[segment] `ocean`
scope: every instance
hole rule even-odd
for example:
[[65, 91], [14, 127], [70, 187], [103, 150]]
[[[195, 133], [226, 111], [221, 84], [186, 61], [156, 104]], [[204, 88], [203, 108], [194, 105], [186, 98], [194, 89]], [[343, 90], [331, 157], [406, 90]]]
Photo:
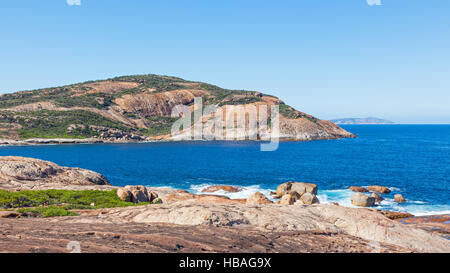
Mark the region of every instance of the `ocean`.
[[[407, 212], [417, 215], [450, 214], [450, 125], [348, 125], [341, 127], [359, 136], [354, 139], [329, 140], [306, 142], [281, 142], [278, 150], [273, 152], [260, 152], [260, 142], [195, 142], [120, 144], [51, 145], [37, 146], [0, 146], [0, 156], [26, 156], [51, 161], [63, 166], [86, 168], [101, 173], [114, 185], [143, 185], [155, 187], [172, 187], [198, 193], [206, 186], [221, 184], [242, 186], [244, 191], [236, 193], [218, 193], [234, 198], [245, 198], [252, 192], [259, 191], [269, 196], [270, 191], [274, 191], [279, 184], [290, 181], [310, 182], [319, 185], [319, 200], [323, 203], [337, 202], [344, 206], [351, 206], [350, 197], [353, 193], [347, 189], [352, 186], [380, 185], [389, 187], [392, 191], [378, 207], [380, 209]], [[393, 199], [398, 192], [408, 200], [403, 204], [396, 204]]]

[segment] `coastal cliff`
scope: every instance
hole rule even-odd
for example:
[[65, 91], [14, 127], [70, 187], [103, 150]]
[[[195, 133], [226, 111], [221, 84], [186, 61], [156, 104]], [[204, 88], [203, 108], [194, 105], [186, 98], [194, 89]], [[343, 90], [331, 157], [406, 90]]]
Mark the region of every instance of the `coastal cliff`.
[[[280, 139], [285, 140], [306, 140], [335, 139], [355, 136], [331, 122], [319, 119], [290, 107], [278, 98], [255, 91], [231, 90], [200, 82], [189, 81], [174, 77], [151, 75], [142, 75], [138, 76], [126, 76], [105, 80], [88, 82], [59, 87], [13, 93], [0, 95], [0, 144], [80, 143], [145, 141], [160, 140], [178, 140], [171, 133], [171, 129], [176, 119], [171, 116], [172, 109], [178, 105], [188, 106], [194, 113], [194, 98], [201, 98], [205, 106], [212, 105], [221, 108], [232, 105], [252, 106], [265, 105], [269, 108], [278, 104], [280, 111]], [[247, 139], [235, 137], [235, 141]]]

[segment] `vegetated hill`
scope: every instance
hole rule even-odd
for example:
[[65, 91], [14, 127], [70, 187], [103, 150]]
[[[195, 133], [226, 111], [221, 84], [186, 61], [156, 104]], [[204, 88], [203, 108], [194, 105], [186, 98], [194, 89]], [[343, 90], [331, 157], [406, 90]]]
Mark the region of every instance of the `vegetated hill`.
[[362, 124], [360, 125], [367, 124], [394, 124], [394, 122], [387, 120], [374, 117], [369, 117], [365, 118], [348, 118], [332, 120], [331, 121], [337, 124], [345, 125], [345, 124], [349, 125], [354, 124]]
[[150, 140], [175, 139], [170, 134], [171, 126], [177, 119], [170, 117], [173, 106], [182, 104], [193, 108], [194, 97], [202, 97], [204, 105], [216, 105], [220, 107], [227, 105], [254, 105], [263, 104], [280, 106], [280, 132], [282, 139], [297, 140], [332, 139], [355, 136], [328, 121], [323, 121], [294, 109], [275, 97], [254, 91], [230, 90], [200, 82], [189, 81], [174, 77], [153, 75], [139, 75], [118, 77], [106, 80], [87, 82], [59, 87], [12, 93], [0, 95], [0, 138], [6, 139], [61, 138], [79, 139], [94, 138], [104, 141]]

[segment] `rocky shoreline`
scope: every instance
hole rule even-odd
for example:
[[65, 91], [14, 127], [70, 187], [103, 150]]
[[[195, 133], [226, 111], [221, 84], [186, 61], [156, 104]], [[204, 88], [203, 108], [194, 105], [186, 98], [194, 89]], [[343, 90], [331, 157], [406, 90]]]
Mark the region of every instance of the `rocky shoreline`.
[[278, 205], [259, 192], [244, 199], [233, 199], [213, 194], [218, 190], [240, 190], [231, 186], [218, 186], [205, 190], [204, 194], [196, 195], [183, 190], [132, 186], [123, 188], [111, 186], [102, 175], [84, 169], [62, 167], [50, 162], [27, 158], [13, 157], [0, 157], [0, 190], [19, 192], [27, 190], [39, 191], [53, 189], [77, 191], [86, 190], [114, 191], [121, 200], [132, 203], [146, 202], [138, 206], [72, 210], [79, 216], [36, 218], [13, 209], [0, 211], [0, 224], [4, 227], [0, 233], [0, 252], [67, 252], [66, 246], [71, 241], [79, 242], [83, 252], [446, 252], [450, 252], [449, 225], [447, 216], [441, 216], [432, 221], [425, 217], [412, 217], [391, 212], [381, 212], [371, 208], [348, 208], [337, 205], [319, 204], [315, 197], [318, 191], [317, 185], [291, 182], [280, 185], [274, 194], [281, 198]]
[[[125, 138], [113, 139], [91, 138], [80, 139], [62, 138], [37, 138], [21, 140], [9, 139], [0, 139], [0, 146], [25, 146], [48, 145], [53, 145], [76, 144], [138, 144], [142, 143], [163, 142], [187, 142], [190, 140], [185, 140], [173, 139], [161, 137], [150, 137], [144, 138], [138, 137], [140, 138]], [[281, 138], [280, 141], [283, 142], [301, 142], [306, 141], [329, 140], [334, 140], [339, 139], [345, 137], [329, 137], [325, 138], [321, 138], [305, 140], [302, 140], [290, 138]], [[233, 141], [256, 141], [254, 140], [249, 140], [240, 139], [236, 140], [230, 140]], [[220, 141], [231, 141], [225, 139], [223, 140], [217, 140]], [[350, 138], [356, 138], [356, 136], [351, 136]], [[200, 141], [206, 141], [205, 139]]]
[[44, 139], [38, 138], [40, 139], [15, 140], [9, 139], [0, 139], [0, 146], [15, 146], [38, 145], [52, 145], [75, 144], [85, 144], [108, 143], [120, 143], [124, 144], [131, 143], [137, 143], [154, 142], [154, 140], [133, 140], [129, 139], [119, 140], [108, 140], [96, 138], [78, 139], [62, 139], [58, 138], [52, 139]]

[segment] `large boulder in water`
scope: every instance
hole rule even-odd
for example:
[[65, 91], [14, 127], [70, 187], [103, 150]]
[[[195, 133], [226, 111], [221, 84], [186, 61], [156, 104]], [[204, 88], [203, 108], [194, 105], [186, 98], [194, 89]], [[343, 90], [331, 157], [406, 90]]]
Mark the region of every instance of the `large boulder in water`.
[[382, 193], [383, 194], [387, 194], [391, 192], [392, 191], [388, 188], [383, 186], [374, 185], [376, 186], [368, 186], [368, 190], [374, 192]]
[[364, 193], [369, 191], [366, 188], [357, 186], [353, 186], [349, 188], [351, 191], [355, 192], [359, 192]]
[[203, 189], [202, 192], [211, 193], [216, 192], [222, 190], [222, 191], [234, 193], [235, 192], [240, 192], [242, 189], [239, 187], [227, 185], [217, 185], [213, 186], [210, 186]]
[[353, 205], [361, 207], [373, 207], [375, 204], [376, 199], [373, 197], [368, 196], [360, 193], [356, 193], [351, 196], [351, 201]]
[[384, 199], [380, 194], [373, 192], [371, 195], [372, 198], [373, 196], [376, 200], [376, 202], [381, 203]]
[[402, 203], [406, 202], [406, 199], [400, 194], [396, 194], [394, 197], [394, 201], [398, 203]]

